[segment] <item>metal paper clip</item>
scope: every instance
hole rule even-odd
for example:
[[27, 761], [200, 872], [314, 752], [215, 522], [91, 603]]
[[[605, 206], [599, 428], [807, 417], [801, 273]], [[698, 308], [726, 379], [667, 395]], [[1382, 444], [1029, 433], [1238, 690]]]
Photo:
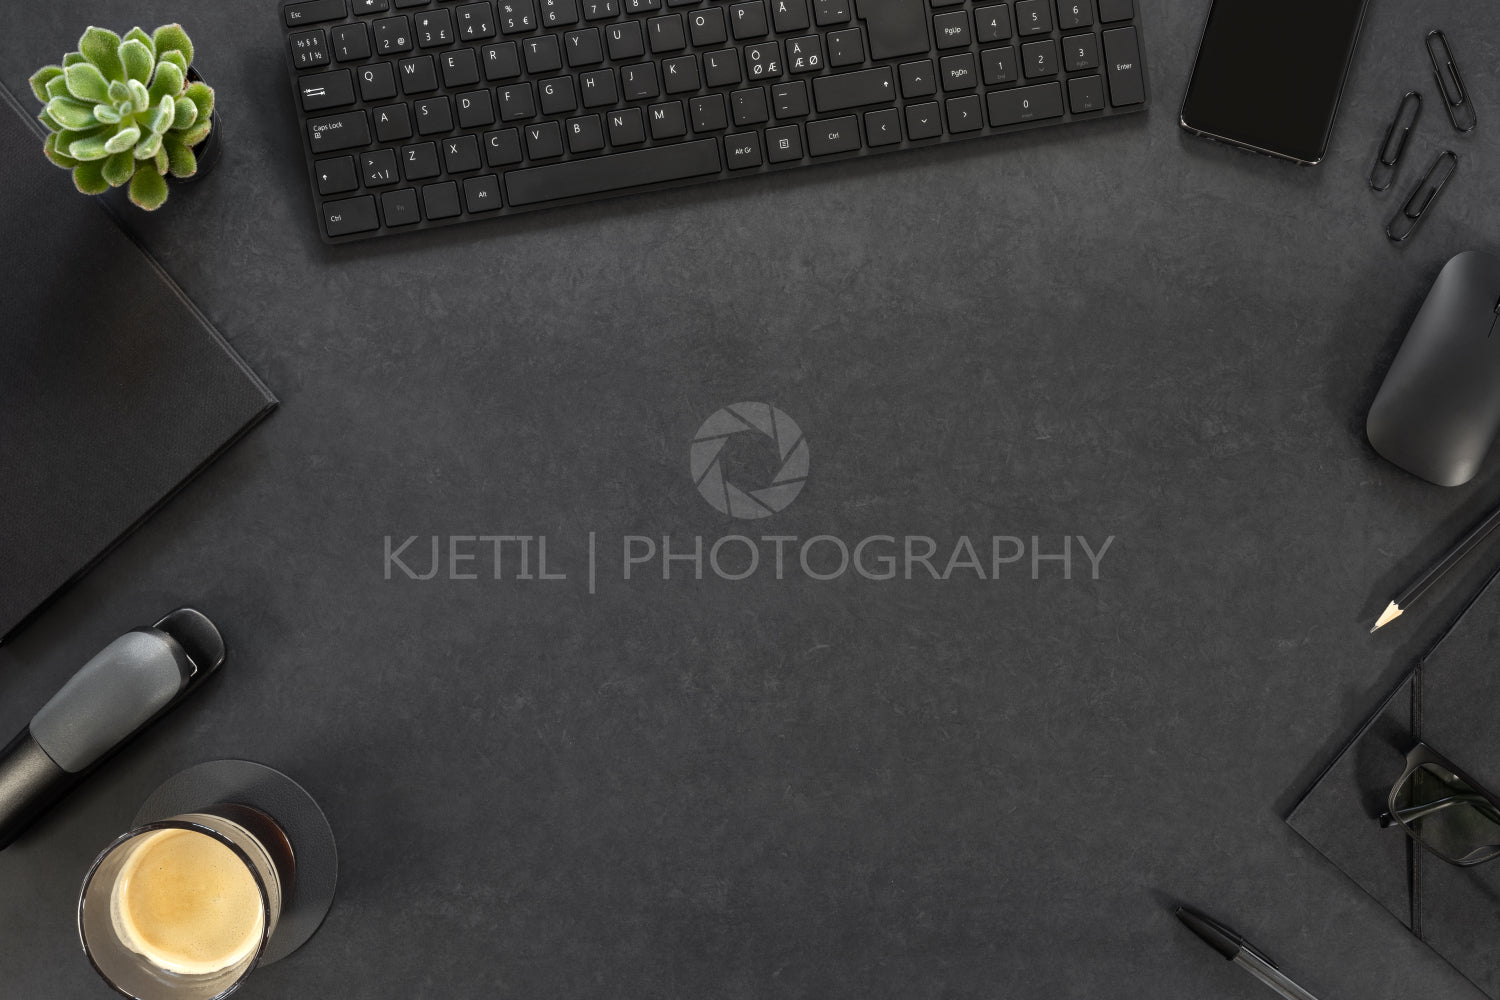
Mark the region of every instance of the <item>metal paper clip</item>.
[[[1440, 153], [1421, 181], [1401, 209], [1392, 218], [1386, 229], [1386, 234], [1392, 241], [1403, 242], [1415, 232], [1457, 169], [1459, 158], [1451, 149]], [[1434, 181], [1434, 177], [1443, 169], [1445, 160], [1448, 164], [1440, 180]]]
[[[1455, 129], [1464, 133], [1472, 132], [1477, 127], [1477, 114], [1471, 102], [1451, 48], [1443, 31], [1436, 29], [1427, 34], [1426, 45], [1440, 91], [1444, 99], [1449, 119]], [[1466, 112], [1468, 125], [1462, 124], [1459, 112]], [[1434, 44], [1435, 40], [1441, 48], [1441, 56]], [[1449, 77], [1453, 86], [1449, 87]], [[1444, 76], [1445, 68], [1448, 76]]]
[[[1420, 93], [1408, 91], [1399, 102], [1396, 114], [1386, 131], [1385, 136], [1369, 176], [1370, 187], [1377, 192], [1384, 192], [1390, 188], [1396, 177], [1411, 134], [1421, 117], [1423, 102]], [[1392, 146], [1392, 139], [1396, 139], [1394, 152]]]

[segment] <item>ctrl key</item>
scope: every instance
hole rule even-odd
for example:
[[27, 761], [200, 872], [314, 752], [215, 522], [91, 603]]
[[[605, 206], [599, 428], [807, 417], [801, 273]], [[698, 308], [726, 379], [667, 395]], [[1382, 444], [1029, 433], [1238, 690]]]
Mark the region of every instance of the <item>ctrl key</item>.
[[376, 230], [379, 226], [375, 198], [367, 195], [344, 200], [325, 202], [322, 208], [324, 222], [329, 238], [335, 238]]

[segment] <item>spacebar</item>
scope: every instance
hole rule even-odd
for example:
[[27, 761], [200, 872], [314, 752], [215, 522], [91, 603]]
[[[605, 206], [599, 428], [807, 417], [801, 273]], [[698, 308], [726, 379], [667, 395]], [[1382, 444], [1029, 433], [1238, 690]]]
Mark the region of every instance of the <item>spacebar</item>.
[[573, 197], [617, 191], [633, 187], [717, 173], [721, 170], [716, 139], [704, 139], [511, 171], [504, 176], [509, 203], [518, 206]]

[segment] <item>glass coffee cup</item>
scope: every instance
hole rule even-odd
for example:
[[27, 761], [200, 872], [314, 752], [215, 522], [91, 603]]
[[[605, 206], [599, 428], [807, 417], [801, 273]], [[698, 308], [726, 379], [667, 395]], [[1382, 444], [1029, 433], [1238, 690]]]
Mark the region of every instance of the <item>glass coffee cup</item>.
[[216, 1000], [232, 993], [258, 965], [282, 915], [283, 902], [293, 889], [295, 864], [290, 842], [276, 822], [264, 813], [244, 805], [224, 804], [142, 825], [119, 837], [98, 856], [84, 881], [78, 905], [78, 928], [84, 951], [96, 970], [116, 991], [133, 1000]]

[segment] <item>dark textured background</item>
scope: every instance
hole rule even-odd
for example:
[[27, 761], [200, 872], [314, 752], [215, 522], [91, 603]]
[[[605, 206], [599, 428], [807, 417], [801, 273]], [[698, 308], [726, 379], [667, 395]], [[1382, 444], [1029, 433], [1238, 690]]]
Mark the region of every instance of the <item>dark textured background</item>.
[[[0, 855], [0, 993], [38, 999], [106, 996], [73, 941], [74, 891], [89, 861], [167, 775], [207, 757], [246, 756], [287, 770], [320, 798], [340, 838], [343, 884], [326, 926], [302, 952], [255, 975], [246, 997], [1262, 997], [1262, 988], [1193, 940], [1170, 916], [1170, 901], [1189, 899], [1231, 920], [1321, 995], [1472, 997], [1477, 994], [1280, 822], [1320, 763], [1459, 605], [1493, 553], [1383, 636], [1367, 626], [1392, 591], [1500, 492], [1500, 467], [1461, 490], [1426, 486], [1380, 461], [1362, 438], [1363, 413], [1426, 288], [1452, 253], [1500, 246], [1500, 48], [1490, 4], [1376, 0], [1328, 163], [1304, 170], [1186, 138], [1174, 118], [1207, 4], [1144, 0], [1143, 26], [1156, 106], [1148, 115], [329, 250], [317, 241], [272, 2], [6, 3], [0, 11], [0, 79], [19, 92], [34, 66], [69, 48], [86, 23], [185, 22], [220, 98], [227, 150], [217, 172], [130, 226], [281, 397], [284, 407], [0, 654], [0, 729], [15, 730], [85, 658], [122, 630], [189, 602], [220, 621], [233, 649], [224, 675], [107, 767], [28, 839]], [[1116, 535], [1099, 582], [1013, 573], [998, 582], [604, 581], [591, 599], [578, 576], [585, 532], [716, 536], [736, 529], [698, 497], [687, 474], [688, 442], [703, 417], [737, 399], [772, 401], [797, 419], [811, 444], [811, 480], [798, 501], [752, 534]], [[546, 533], [569, 582], [383, 580], [384, 535]], [[1410, 172], [1447, 144], [1465, 155], [1460, 174], [1421, 236], [1400, 250], [1380, 233], [1400, 194], [1372, 195], [1363, 178], [1397, 96], [1411, 86], [1429, 94]], [[1456, 138], [1437, 105], [1421, 37], [1439, 23], [1449, 30], [1480, 109], [1480, 132]]]

